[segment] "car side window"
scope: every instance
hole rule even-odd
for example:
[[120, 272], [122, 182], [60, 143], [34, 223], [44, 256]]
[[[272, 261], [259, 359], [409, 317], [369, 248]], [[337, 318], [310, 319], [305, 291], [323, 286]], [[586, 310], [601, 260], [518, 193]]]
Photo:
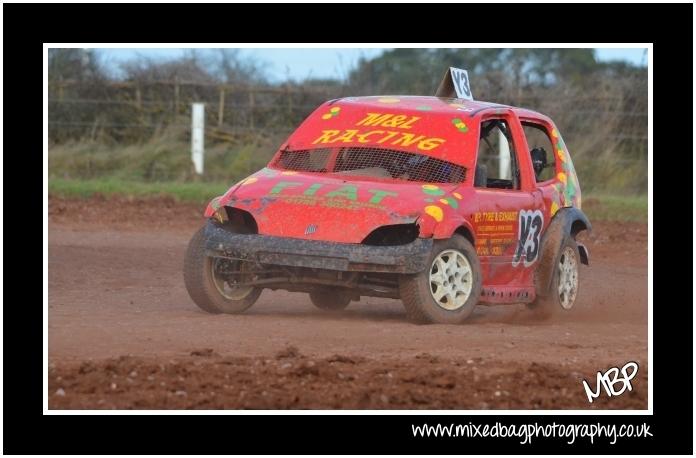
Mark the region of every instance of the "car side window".
[[522, 124], [535, 174], [536, 182], [541, 182], [549, 180], [553, 178], [555, 174], [554, 148], [548, 132], [544, 126], [530, 122], [523, 122]]
[[505, 189], [520, 189], [519, 174], [512, 137], [508, 123], [502, 119], [493, 119], [481, 122], [481, 127], [475, 175], [474, 186], [479, 187]]

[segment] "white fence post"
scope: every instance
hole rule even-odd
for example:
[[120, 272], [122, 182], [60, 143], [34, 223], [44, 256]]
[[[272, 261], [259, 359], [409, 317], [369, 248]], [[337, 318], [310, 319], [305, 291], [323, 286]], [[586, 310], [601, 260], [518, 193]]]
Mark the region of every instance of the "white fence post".
[[192, 103], [192, 112], [191, 151], [192, 159], [196, 173], [202, 176], [204, 169], [204, 103]]

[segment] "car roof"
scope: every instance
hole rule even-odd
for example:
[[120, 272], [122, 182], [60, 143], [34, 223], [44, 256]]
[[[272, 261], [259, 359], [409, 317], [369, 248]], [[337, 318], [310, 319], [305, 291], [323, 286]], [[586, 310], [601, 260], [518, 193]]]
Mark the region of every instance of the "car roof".
[[346, 147], [383, 150], [390, 149], [428, 156], [466, 167], [472, 167], [475, 161], [478, 144], [478, 123], [485, 114], [514, 111], [517, 116], [523, 119], [548, 119], [531, 111], [494, 103], [453, 98], [418, 96], [369, 96], [365, 97], [348, 97], [325, 102], [296, 129], [281, 148], [299, 151], [322, 148]]
[[479, 117], [495, 109], [510, 109], [519, 117], [528, 117], [539, 118], [550, 121], [547, 116], [529, 109], [491, 102], [430, 96], [394, 95], [381, 95], [376, 96], [346, 97], [329, 101], [329, 105], [337, 103], [349, 103], [358, 105], [368, 108], [380, 109], [391, 108], [397, 111], [409, 111], [413, 110], [437, 115], [441, 114], [449, 116], [456, 114], [467, 115], [471, 118]]

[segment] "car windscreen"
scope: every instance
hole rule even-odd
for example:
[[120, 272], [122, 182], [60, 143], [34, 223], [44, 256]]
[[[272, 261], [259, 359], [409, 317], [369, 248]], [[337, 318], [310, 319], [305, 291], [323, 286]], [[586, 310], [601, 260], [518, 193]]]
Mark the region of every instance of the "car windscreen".
[[270, 165], [273, 167], [285, 170], [355, 176], [373, 177], [409, 181], [436, 183], [460, 183], [465, 181], [467, 169], [463, 166], [425, 155], [389, 149], [369, 147], [338, 147], [336, 148], [321, 148], [298, 150], [287, 149], [282, 151]]

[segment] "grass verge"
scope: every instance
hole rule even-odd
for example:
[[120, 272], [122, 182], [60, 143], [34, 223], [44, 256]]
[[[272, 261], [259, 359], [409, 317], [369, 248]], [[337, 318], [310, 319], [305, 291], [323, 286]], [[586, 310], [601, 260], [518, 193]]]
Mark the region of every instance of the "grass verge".
[[191, 202], [205, 202], [216, 196], [223, 194], [233, 183], [209, 182], [149, 182], [127, 181], [114, 179], [74, 180], [53, 178], [49, 180], [48, 186], [49, 194], [64, 197], [89, 198], [96, 194], [107, 196], [116, 195], [138, 197], [172, 197], [178, 201]]
[[583, 194], [582, 205], [583, 210], [591, 221], [626, 221], [647, 223], [648, 219], [648, 199], [647, 195], [629, 196], [598, 194], [591, 194], [587, 195]]
[[[96, 194], [100, 194], [105, 196], [116, 195], [138, 197], [150, 197], [167, 196], [183, 202], [207, 202], [213, 197], [223, 194], [233, 183], [215, 182], [177, 182], [173, 181], [153, 182], [128, 181], [116, 179], [75, 180], [52, 178], [49, 182], [48, 190], [51, 195], [67, 197], [88, 198]], [[647, 196], [624, 196], [597, 194], [583, 194], [583, 210], [591, 221], [607, 220], [620, 221], [647, 222], [648, 212], [648, 205]]]

